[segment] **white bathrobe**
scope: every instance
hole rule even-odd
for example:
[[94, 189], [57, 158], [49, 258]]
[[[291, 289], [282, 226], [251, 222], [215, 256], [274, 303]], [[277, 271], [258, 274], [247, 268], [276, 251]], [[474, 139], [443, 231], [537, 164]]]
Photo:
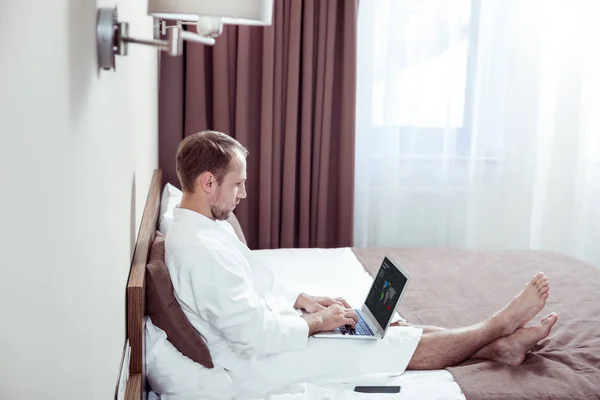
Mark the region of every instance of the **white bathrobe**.
[[[269, 268], [257, 259], [250, 249], [238, 239], [232, 227], [226, 221], [214, 221], [193, 211], [177, 208], [174, 213], [174, 222], [167, 235], [165, 259], [178, 301], [190, 322], [204, 337], [216, 368], [222, 368], [231, 380], [227, 391], [217, 390], [226, 397], [238, 396], [242, 393], [251, 396], [259, 396], [293, 383], [320, 378], [327, 380], [346, 379], [366, 373], [402, 373], [418, 343], [421, 331], [410, 328], [404, 329], [405, 334], [389, 335], [382, 341], [364, 341], [325, 339], [308, 339], [308, 325], [293, 306], [299, 294], [290, 291], [276, 282]], [[400, 348], [395, 362], [384, 362], [380, 359], [364, 365], [364, 357], [371, 355], [390, 359], [390, 347]], [[226, 386], [227, 382], [212, 381], [206, 382], [207, 392], [214, 393], [217, 385]], [[351, 357], [345, 362], [348, 368], [340, 376], [338, 357]], [[351, 365], [355, 358], [362, 361]]]

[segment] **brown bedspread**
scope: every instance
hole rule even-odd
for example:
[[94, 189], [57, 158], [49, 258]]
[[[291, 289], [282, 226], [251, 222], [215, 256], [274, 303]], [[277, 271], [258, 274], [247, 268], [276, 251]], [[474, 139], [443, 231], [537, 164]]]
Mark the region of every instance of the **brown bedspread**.
[[600, 399], [600, 271], [584, 263], [562, 255], [545, 252], [504, 252], [425, 249], [369, 248], [365, 249], [353, 249], [358, 258], [372, 275], [378, 270], [384, 255], [390, 255], [411, 273], [412, 279], [400, 306], [400, 313], [411, 323], [455, 327], [471, 324], [482, 320], [510, 300], [537, 271], [544, 271], [550, 279], [551, 289], [546, 307], [534, 321], [538, 321], [553, 310], [559, 314], [559, 320], [549, 337], [541, 342], [520, 366], [512, 367], [488, 361], [469, 361], [449, 369], [468, 399]]

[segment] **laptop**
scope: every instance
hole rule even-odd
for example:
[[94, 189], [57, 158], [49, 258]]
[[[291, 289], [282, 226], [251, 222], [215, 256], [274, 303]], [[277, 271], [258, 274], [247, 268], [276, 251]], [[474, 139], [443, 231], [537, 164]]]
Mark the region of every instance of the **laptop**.
[[332, 331], [319, 332], [312, 337], [326, 338], [347, 339], [380, 339], [384, 337], [394, 314], [406, 289], [408, 283], [410, 279], [409, 273], [389, 257], [385, 257], [368, 295], [361, 309], [355, 310], [358, 315], [359, 320], [355, 328], [348, 326], [342, 326]]

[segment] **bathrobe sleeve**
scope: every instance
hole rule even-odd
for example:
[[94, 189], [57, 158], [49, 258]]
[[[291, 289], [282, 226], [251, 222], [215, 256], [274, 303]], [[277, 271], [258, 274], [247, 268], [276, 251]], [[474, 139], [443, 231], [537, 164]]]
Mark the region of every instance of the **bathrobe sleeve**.
[[[194, 300], [197, 305], [201, 304], [206, 311], [210, 323], [227, 337], [237, 348], [255, 355], [279, 354], [283, 352], [304, 349], [307, 345], [309, 331], [308, 324], [300, 316], [290, 315], [281, 315], [272, 311], [258, 295], [252, 286], [252, 277], [247, 269], [241, 265], [242, 261], [236, 258], [235, 254], [225, 251], [215, 252], [203, 260], [201, 268], [192, 268], [190, 272], [191, 284]], [[289, 302], [295, 294], [284, 289], [280, 289], [288, 292], [287, 298]], [[205, 281], [210, 277], [210, 282]]]

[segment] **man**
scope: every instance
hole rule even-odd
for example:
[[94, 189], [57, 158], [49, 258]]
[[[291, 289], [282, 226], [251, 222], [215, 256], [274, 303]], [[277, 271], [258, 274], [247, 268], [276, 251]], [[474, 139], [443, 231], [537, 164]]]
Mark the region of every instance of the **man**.
[[[291, 382], [306, 380], [327, 373], [333, 368], [329, 348], [346, 346], [342, 353], [349, 353], [360, 347], [372, 355], [384, 350], [393, 364], [363, 363], [353, 371], [356, 375], [379, 372], [401, 373], [406, 369], [439, 369], [454, 365], [470, 358], [486, 359], [513, 365], [522, 363], [527, 352], [539, 341], [547, 336], [558, 317], [552, 312], [538, 326], [526, 327], [527, 323], [541, 311], [549, 294], [549, 279], [542, 273], [536, 274], [513, 300], [486, 320], [472, 326], [456, 329], [403, 326], [390, 329], [385, 339], [368, 345], [350, 341], [306, 339], [316, 332], [330, 330], [343, 325], [355, 325], [358, 317], [345, 300], [291, 292], [275, 282], [269, 270], [257, 260], [252, 252], [236, 238], [232, 228], [225, 222], [240, 201], [246, 197], [246, 159], [248, 152], [240, 143], [223, 133], [206, 131], [188, 137], [181, 142], [177, 154], [177, 172], [183, 192], [180, 208], [175, 211], [175, 220], [166, 238], [166, 262], [174, 287], [176, 296], [190, 322], [205, 338], [215, 365], [230, 373], [237, 393], [275, 390]], [[293, 379], [277, 375], [290, 360], [295, 360], [297, 367]], [[301, 316], [296, 309], [302, 309], [307, 312]]]

